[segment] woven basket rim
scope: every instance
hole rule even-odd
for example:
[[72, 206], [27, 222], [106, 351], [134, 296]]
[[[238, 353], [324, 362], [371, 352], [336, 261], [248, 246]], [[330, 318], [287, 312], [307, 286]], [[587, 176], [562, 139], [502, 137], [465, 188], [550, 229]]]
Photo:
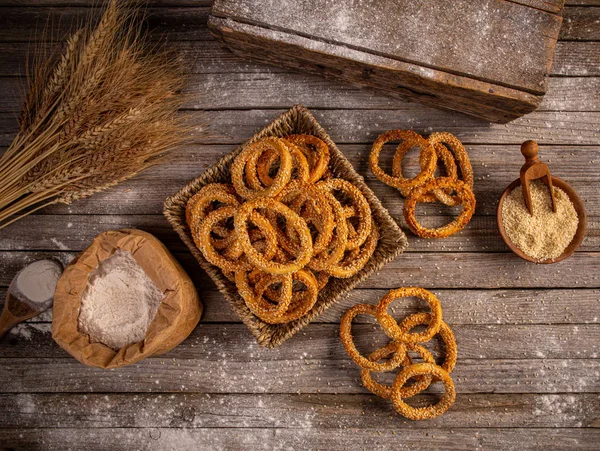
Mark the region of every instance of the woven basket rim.
[[[203, 269], [210, 277], [227, 300], [232, 308], [255, 337], [262, 347], [275, 348], [291, 337], [324, 311], [345, 296], [353, 289], [402, 253], [408, 245], [406, 236], [365, 182], [338, 148], [307, 108], [301, 105], [295, 105], [221, 159], [215, 164], [165, 200], [163, 214]], [[365, 267], [356, 275], [348, 279], [332, 279], [320, 294], [315, 307], [305, 316], [288, 324], [273, 325], [266, 323], [253, 315], [237, 292], [235, 285], [224, 276], [220, 269], [209, 263], [195, 246], [185, 219], [185, 207], [188, 199], [206, 184], [217, 182], [231, 182], [227, 178], [229, 168], [234, 158], [249, 144], [266, 136], [283, 136], [293, 133], [306, 133], [314, 135], [326, 142], [330, 149], [330, 169], [335, 177], [343, 178], [350, 181], [362, 191], [371, 206], [373, 217], [380, 229], [381, 237], [374, 254]]]

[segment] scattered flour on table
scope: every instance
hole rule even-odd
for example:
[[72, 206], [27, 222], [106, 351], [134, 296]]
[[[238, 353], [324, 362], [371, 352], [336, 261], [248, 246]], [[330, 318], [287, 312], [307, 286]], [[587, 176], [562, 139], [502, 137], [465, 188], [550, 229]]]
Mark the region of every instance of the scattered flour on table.
[[90, 273], [86, 289], [82, 297], [78, 321], [78, 327], [80, 331], [89, 335], [93, 341], [102, 343], [116, 350], [133, 343], [143, 340], [164, 296], [129, 252], [118, 249], [111, 257], [102, 261], [96, 269]]

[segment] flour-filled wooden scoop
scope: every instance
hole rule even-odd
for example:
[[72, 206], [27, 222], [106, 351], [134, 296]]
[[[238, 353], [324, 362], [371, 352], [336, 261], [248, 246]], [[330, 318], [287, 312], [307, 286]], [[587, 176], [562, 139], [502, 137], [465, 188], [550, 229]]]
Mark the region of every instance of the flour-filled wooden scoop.
[[26, 320], [32, 318], [49, 309], [53, 303], [53, 298], [57, 283], [63, 270], [62, 264], [53, 260], [41, 260], [30, 264], [22, 269], [14, 278], [9, 286], [3, 311], [0, 317], [0, 340], [13, 327]]
[[546, 164], [539, 160], [538, 155], [538, 144], [532, 140], [527, 140], [521, 146], [521, 152], [526, 160], [525, 164], [521, 167], [520, 174], [520, 178], [524, 200], [530, 214], [533, 215], [533, 211], [530, 192], [530, 181], [541, 179], [544, 184], [549, 188], [553, 212], [556, 212], [556, 205], [550, 170]]

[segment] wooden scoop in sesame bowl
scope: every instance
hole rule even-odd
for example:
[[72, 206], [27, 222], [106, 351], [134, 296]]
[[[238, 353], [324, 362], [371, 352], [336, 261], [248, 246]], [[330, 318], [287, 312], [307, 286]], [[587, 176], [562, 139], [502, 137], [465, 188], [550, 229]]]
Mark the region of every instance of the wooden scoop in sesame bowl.
[[544, 264], [555, 263], [565, 259], [572, 255], [582, 242], [586, 232], [586, 212], [583, 202], [575, 190], [565, 181], [552, 175], [547, 165], [538, 159], [538, 144], [534, 141], [525, 141], [521, 147], [521, 152], [526, 160], [521, 169], [520, 178], [511, 183], [505, 190], [500, 198], [497, 210], [497, 221], [500, 234], [510, 250], [520, 257], [528, 261]]

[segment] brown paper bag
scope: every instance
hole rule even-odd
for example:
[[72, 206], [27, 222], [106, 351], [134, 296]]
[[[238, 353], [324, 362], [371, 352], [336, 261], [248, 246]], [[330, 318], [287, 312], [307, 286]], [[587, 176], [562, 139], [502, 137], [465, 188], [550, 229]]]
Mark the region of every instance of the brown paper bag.
[[[203, 308], [191, 279], [163, 244], [151, 234], [139, 230], [124, 229], [117, 231], [108, 231], [97, 236], [90, 247], [81, 253], [66, 269], [59, 280], [54, 297], [52, 336], [59, 345], [79, 361], [87, 365], [105, 368], [116, 368], [137, 362], [149, 356], [167, 352], [183, 341], [193, 330], [199, 321]], [[98, 266], [99, 262], [111, 256], [118, 249], [129, 251], [157, 287], [166, 295], [159, 306], [156, 316], [149, 326], [145, 339], [116, 351], [101, 343], [91, 341], [89, 335], [78, 331], [78, 319], [82, 296], [87, 285], [89, 274]]]

